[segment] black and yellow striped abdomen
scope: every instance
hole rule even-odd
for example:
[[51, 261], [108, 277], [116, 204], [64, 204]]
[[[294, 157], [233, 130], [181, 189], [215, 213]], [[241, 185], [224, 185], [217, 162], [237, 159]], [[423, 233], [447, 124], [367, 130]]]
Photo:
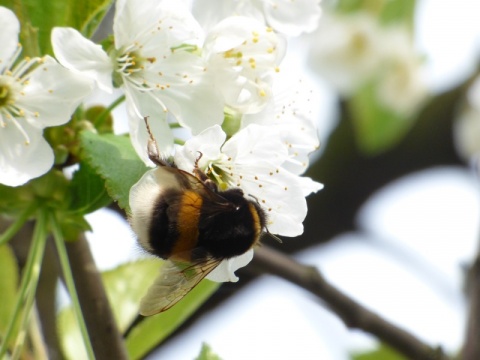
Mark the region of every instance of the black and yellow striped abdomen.
[[149, 231], [150, 239], [150, 244], [156, 255], [163, 258], [189, 262], [209, 257], [217, 259], [229, 258], [243, 254], [258, 242], [260, 235], [265, 224], [265, 215], [259, 206], [255, 203], [246, 199], [240, 189], [233, 189], [218, 193], [224, 200], [224, 202], [212, 202], [208, 197], [193, 190], [171, 190], [162, 194], [156, 203], [154, 214], [152, 218]]

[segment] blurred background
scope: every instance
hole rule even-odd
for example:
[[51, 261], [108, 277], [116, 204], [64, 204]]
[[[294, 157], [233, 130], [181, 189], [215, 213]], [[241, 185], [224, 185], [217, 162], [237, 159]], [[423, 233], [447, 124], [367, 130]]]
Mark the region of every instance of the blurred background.
[[[315, 90], [312, 101], [321, 143], [319, 151], [312, 155], [312, 165], [306, 174], [326, 185], [322, 191], [310, 197], [304, 236], [276, 244], [268, 239], [265, 243], [293, 256], [303, 263], [317, 266], [329, 281], [368, 308], [412, 333], [431, 346], [441, 346], [448, 354], [456, 354], [461, 348], [464, 338], [467, 305], [464, 288], [467, 270], [477, 253], [480, 212], [477, 154], [480, 150], [480, 86], [475, 83], [478, 71], [480, 30], [480, 2], [473, 0], [405, 1], [403, 6], [388, 8], [389, 1], [322, 1], [323, 14], [317, 31], [291, 40], [289, 55], [282, 64], [282, 71], [300, 68], [303, 80]], [[247, 268], [239, 271], [240, 283], [223, 285], [192, 319], [158, 349], [151, 353], [147, 359], [194, 359], [204, 341], [223, 359], [345, 359], [377, 349], [379, 345], [373, 337], [359, 331], [351, 331], [316, 298], [294, 285], [270, 276], [256, 276]], [[100, 270], [112, 269], [119, 264], [142, 256], [127, 222], [113, 211], [102, 210], [87, 216], [93, 230], [88, 239]], [[126, 130], [116, 124], [118, 133]], [[115, 241], [115, 253], [109, 251]]]

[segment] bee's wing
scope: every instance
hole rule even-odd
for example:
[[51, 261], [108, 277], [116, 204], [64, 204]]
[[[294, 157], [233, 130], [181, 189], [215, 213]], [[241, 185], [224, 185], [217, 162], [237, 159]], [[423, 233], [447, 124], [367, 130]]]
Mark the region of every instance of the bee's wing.
[[160, 273], [148, 290], [147, 294], [142, 299], [140, 305], [140, 314], [144, 316], [154, 315], [168, 309], [174, 305], [179, 301], [189, 292], [204, 278], [219, 265], [222, 259], [207, 258], [196, 263], [184, 267], [174, 261], [166, 260], [160, 269]]

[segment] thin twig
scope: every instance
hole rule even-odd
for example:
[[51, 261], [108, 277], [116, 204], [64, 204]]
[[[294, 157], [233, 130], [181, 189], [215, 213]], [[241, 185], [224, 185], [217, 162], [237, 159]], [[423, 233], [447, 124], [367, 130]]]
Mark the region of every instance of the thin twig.
[[314, 294], [324, 301], [332, 311], [340, 317], [347, 327], [360, 329], [373, 335], [410, 359], [423, 360], [433, 360], [448, 359], [439, 348], [434, 348], [424, 343], [411, 334], [387, 321], [378, 315], [364, 307], [337, 289], [328, 282], [315, 267], [303, 265], [280, 252], [264, 246], [255, 250], [255, 256], [250, 268], [256, 269], [260, 272], [276, 275], [305, 289]]
[[78, 240], [70, 242], [66, 242], [68, 256], [84, 318], [95, 355], [96, 360], [111, 359], [128, 359], [127, 352], [121, 335], [118, 330], [100, 275], [95, 264], [88, 243], [82, 235]]

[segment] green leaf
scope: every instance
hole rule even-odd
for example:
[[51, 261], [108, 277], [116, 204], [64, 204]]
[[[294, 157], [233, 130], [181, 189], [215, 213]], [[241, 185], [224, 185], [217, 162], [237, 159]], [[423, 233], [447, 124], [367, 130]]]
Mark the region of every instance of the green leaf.
[[221, 360], [221, 358], [213, 352], [208, 344], [204, 343], [202, 345], [201, 351], [199, 355], [195, 360]]
[[17, 216], [35, 200], [35, 194], [30, 186], [14, 187], [5, 186], [0, 184], [0, 213], [5, 214], [12, 216]]
[[409, 130], [413, 123], [414, 117], [406, 117], [398, 114], [379, 103], [376, 92], [377, 90], [374, 84], [370, 83], [361, 89], [351, 98], [349, 103], [352, 120], [355, 130], [357, 143], [360, 149], [367, 155], [376, 155], [389, 149], [397, 144]]
[[[156, 259], [146, 259], [132, 263], [124, 264], [114, 269], [102, 273], [102, 278], [119, 330], [124, 333], [138, 315], [140, 300], [158, 273], [161, 262]], [[73, 310], [71, 305], [61, 311], [58, 316], [58, 333], [62, 347], [67, 358], [74, 359], [86, 358], [86, 353], [79, 328], [77, 324]]]
[[88, 359], [87, 351], [83, 342], [82, 336], [76, 320], [74, 312], [71, 306], [62, 309], [57, 316], [57, 332], [62, 352], [66, 359]]
[[108, 205], [111, 201], [105, 188], [105, 182], [88, 163], [82, 162], [79, 169], [74, 174], [70, 185], [72, 196], [72, 200], [69, 211], [83, 215], [87, 214]]
[[367, 12], [378, 18], [380, 22], [384, 24], [403, 23], [407, 25], [411, 28], [413, 21], [416, 2], [415, 0], [339, 0], [336, 5], [336, 11], [347, 14], [357, 12]]
[[[336, 11], [343, 13], [349, 13], [358, 11], [363, 10], [361, 9], [365, 7], [365, 0], [340, 0], [335, 4], [336, 8]], [[379, 1], [383, 2], [383, 0]]]
[[407, 360], [407, 358], [401, 355], [397, 352], [384, 344], [380, 344], [378, 348], [372, 351], [361, 353], [352, 353], [352, 360]]
[[146, 318], [136, 326], [130, 333], [126, 340], [126, 344], [130, 359], [141, 359], [150, 351], [167, 337], [195, 312], [216, 290], [219, 286], [219, 283], [212, 282], [208, 280], [204, 280], [174, 306], [165, 312]]
[[36, 56], [51, 53], [50, 33], [53, 26], [66, 26], [75, 28], [82, 32], [86, 37], [91, 37], [113, 1], [111, 0], [85, 0], [81, 1], [73, 0], [51, 0], [47, 1], [29, 0], [0, 0], [0, 5], [12, 9], [16, 14], [22, 26], [21, 38], [20, 40], [24, 48], [25, 55]]
[[412, 29], [415, 9], [416, 5], [416, 0], [392, 0], [386, 2], [384, 7], [382, 11], [380, 21], [385, 24], [390, 24], [400, 22], [402, 22], [408, 25], [410, 29]]
[[2, 245], [0, 248], [0, 292], [1, 296], [0, 317], [0, 338], [2, 338], [5, 333], [11, 317], [15, 308], [17, 288], [19, 279], [18, 278], [18, 268], [16, 260], [12, 250], [8, 245]]
[[83, 149], [83, 157], [105, 181], [107, 191], [112, 199], [118, 202], [119, 206], [124, 209], [128, 209], [128, 201], [130, 189], [148, 169], [138, 157], [128, 137], [109, 134], [99, 135], [85, 131], [80, 136]]
[[53, 169], [45, 174], [37, 178], [30, 180], [26, 185], [15, 187], [0, 185], [0, 213], [7, 214], [13, 216], [17, 216], [31, 206], [32, 202], [37, 201], [44, 203], [49, 202], [49, 206], [61, 209], [66, 209], [70, 203], [69, 183], [66, 179], [62, 172], [55, 169]]

